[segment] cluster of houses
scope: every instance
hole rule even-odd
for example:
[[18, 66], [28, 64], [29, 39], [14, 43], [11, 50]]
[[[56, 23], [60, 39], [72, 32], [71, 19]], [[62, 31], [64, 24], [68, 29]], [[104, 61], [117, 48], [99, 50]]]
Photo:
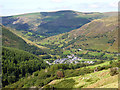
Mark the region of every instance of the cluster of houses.
[[[72, 63], [76, 64], [80, 62], [82, 59], [83, 58], [80, 58], [76, 57], [73, 53], [72, 55], [68, 55], [67, 58], [57, 59], [55, 60], [51, 63], [47, 61], [45, 62], [48, 63], [49, 65], [56, 64], [63, 64], [70, 63], [68, 64]], [[82, 61], [82, 63], [94, 64], [93, 63], [95, 62], [91, 61]]]
[[79, 63], [77, 62], [81, 60], [82, 59], [75, 56], [73, 54], [69, 56], [68, 54], [67, 58], [57, 59], [53, 62], [56, 64], [61, 63], [59, 64], [64, 63], [64, 64], [67, 63], [76, 63], [74, 64]]
[[92, 61], [85, 61], [82, 63], [85, 63], [92, 64], [96, 62]]

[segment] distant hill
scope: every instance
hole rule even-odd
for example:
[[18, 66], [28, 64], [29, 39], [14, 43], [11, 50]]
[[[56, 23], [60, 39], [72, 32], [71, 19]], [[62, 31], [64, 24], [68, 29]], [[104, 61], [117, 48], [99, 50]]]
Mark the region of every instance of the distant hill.
[[93, 49], [106, 51], [117, 52], [118, 48], [117, 46], [118, 40], [118, 29], [117, 18], [115, 15], [114, 17], [110, 17], [102, 19], [96, 19], [88, 23], [77, 29], [71, 31], [67, 33], [62, 34], [50, 37], [49, 37], [45, 39], [40, 42], [37, 43], [41, 45], [47, 46], [54, 45], [51, 47], [58, 46], [58, 48], [65, 48], [67, 49], [74, 48], [78, 49], [77, 48], [87, 49], [85, 50], [89, 49]]
[[[2, 17], [2, 21], [3, 25], [13, 28], [22, 33], [22, 35], [32, 41], [34, 41], [42, 39], [46, 37], [56, 35], [62, 33], [68, 32], [74, 29], [80, 28], [83, 25], [95, 19], [102, 18], [110, 16], [109, 14], [99, 13], [98, 12], [84, 13], [75, 11], [67, 10], [62, 10], [64, 11], [48, 12], [31, 13], [26, 14], [11, 16]], [[111, 14], [111, 16], [113, 16], [117, 15], [115, 11], [114, 13]]]

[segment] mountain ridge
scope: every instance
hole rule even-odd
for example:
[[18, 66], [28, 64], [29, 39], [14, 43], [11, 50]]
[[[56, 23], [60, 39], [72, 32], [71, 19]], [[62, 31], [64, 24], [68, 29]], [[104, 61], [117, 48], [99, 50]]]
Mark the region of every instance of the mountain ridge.
[[[2, 18], [2, 22], [4, 26], [10, 27], [17, 30], [17, 31], [21, 32], [23, 36], [32, 41], [39, 40], [41, 40], [47, 37], [63, 33], [68, 32], [74, 29], [76, 29], [89, 22], [95, 19], [107, 17], [116, 15], [117, 13], [115, 12], [112, 14], [111, 15], [97, 12], [87, 13], [78, 12], [76, 11], [66, 10], [64, 11], [48, 12], [44, 12], [32, 13], [20, 15], [15, 16], [3, 17]], [[32, 34], [29, 34], [30, 33]]]

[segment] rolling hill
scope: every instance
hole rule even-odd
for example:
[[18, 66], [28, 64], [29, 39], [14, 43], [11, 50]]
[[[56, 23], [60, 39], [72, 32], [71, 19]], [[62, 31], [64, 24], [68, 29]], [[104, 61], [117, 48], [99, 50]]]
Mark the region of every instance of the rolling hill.
[[79, 28], [66, 33], [61, 34], [54, 36], [46, 38], [39, 42], [38, 40], [37, 44], [42, 45], [47, 47], [48, 46], [52, 46], [52, 48], [58, 46], [57, 48], [61, 48], [70, 49], [74, 48], [79, 49], [79, 48], [89, 50], [87, 49], [100, 50], [113, 52], [117, 52], [118, 50], [117, 44], [118, 42], [118, 29], [117, 18], [115, 15], [114, 17], [110, 17], [102, 19], [96, 19], [86, 24]]
[[21, 32], [22, 35], [28, 39], [32, 41], [35, 41], [43, 39], [49, 36], [57, 35], [58, 34], [68, 32], [74, 29], [80, 28], [83, 25], [95, 19], [107, 17], [112, 16], [114, 16], [118, 14], [115, 12], [110, 14], [110, 15], [106, 13], [90, 12], [92, 13], [84, 13], [75, 11], [67, 10], [62, 10], [64, 11], [49, 12], [45, 12], [31, 13], [19, 15], [14, 16], [2, 17], [2, 22], [4, 26], [10, 27], [17, 30], [17, 31]]

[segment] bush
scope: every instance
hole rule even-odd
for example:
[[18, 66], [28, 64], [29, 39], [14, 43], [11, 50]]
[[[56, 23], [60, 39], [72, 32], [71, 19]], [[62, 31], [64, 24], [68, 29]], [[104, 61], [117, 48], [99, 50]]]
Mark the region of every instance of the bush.
[[38, 76], [38, 73], [40, 72], [36, 72], [35, 71], [34, 76]]
[[64, 77], [63, 72], [61, 71], [57, 71], [57, 77], [60, 78]]
[[118, 67], [113, 67], [115, 68], [110, 68], [110, 75], [113, 76], [117, 74], [118, 74]]

